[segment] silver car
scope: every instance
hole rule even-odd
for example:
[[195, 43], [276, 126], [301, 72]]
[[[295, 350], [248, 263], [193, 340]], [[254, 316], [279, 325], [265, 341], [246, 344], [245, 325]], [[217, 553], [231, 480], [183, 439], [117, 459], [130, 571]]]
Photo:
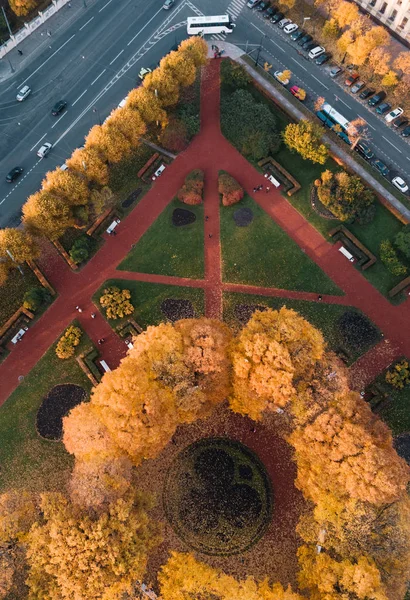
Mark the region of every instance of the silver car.
[[31, 89], [30, 87], [26, 85], [19, 91], [16, 97], [17, 101], [21, 102], [22, 101], [26, 99], [30, 94], [31, 93]]

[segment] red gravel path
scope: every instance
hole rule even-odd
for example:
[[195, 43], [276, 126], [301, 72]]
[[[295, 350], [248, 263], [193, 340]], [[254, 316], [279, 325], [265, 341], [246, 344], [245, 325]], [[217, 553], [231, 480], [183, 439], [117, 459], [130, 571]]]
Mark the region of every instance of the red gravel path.
[[[370, 381], [396, 357], [402, 354], [410, 356], [410, 306], [408, 302], [395, 308], [338, 252], [337, 246], [329, 244], [274, 188], [267, 194], [252, 194], [256, 184], [265, 182], [260, 175], [221, 135], [219, 125], [219, 71], [220, 61], [212, 60], [204, 70], [201, 89], [201, 131], [185, 152], [179, 155], [126, 219], [119, 226], [115, 237], [107, 237], [105, 244], [93, 259], [77, 274], [72, 272], [53, 247], [48, 246], [40, 265], [46, 276], [60, 295], [41, 319], [31, 327], [23, 339], [0, 366], [0, 405], [18, 385], [18, 376], [27, 374], [68, 324], [76, 317], [93, 341], [104, 338], [105, 342], [100, 346], [102, 358], [114, 369], [126, 352], [126, 346], [109, 327], [92, 303], [91, 296], [105, 280], [116, 277], [204, 288], [206, 300], [206, 315], [218, 318], [222, 316], [222, 290], [226, 290], [309, 300], [315, 299], [312, 294], [221, 283], [221, 252], [219, 240], [219, 196], [217, 190], [217, 173], [221, 168], [232, 174], [267, 213], [275, 220], [345, 293], [345, 297], [323, 296], [324, 302], [352, 305], [362, 310], [383, 331], [387, 345], [380, 344], [366, 354], [352, 369], [358, 387]], [[116, 272], [115, 268], [175, 195], [186, 175], [196, 167], [205, 171], [205, 214], [209, 217], [205, 224], [205, 281], [136, 273]], [[78, 305], [84, 310], [80, 315], [74, 308]], [[91, 312], [97, 312], [97, 318], [91, 319]]]

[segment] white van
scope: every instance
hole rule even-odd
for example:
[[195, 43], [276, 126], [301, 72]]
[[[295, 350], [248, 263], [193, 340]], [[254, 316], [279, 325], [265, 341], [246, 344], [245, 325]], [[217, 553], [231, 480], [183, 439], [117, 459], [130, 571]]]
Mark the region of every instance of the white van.
[[311, 50], [308, 55], [310, 59], [314, 59], [316, 58], [325, 52], [325, 48], [320, 46], [317, 46]]

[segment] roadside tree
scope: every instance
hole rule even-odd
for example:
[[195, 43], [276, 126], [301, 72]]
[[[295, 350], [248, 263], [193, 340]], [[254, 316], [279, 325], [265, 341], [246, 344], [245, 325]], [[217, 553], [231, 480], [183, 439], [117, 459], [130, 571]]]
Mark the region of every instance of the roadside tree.
[[96, 146], [89, 143], [86, 148], [76, 149], [70, 158], [66, 163], [69, 169], [79, 174], [92, 184], [107, 185], [109, 180], [109, 175], [108, 166], [101, 150]]
[[23, 217], [23, 222], [28, 231], [36, 235], [43, 235], [52, 240], [59, 239], [67, 229], [71, 227], [79, 227], [72, 206], [48, 191], [43, 190], [30, 196], [22, 207]]
[[196, 36], [182, 41], [179, 45], [178, 50], [182, 54], [193, 61], [194, 65], [198, 68], [205, 65], [207, 61], [208, 46], [205, 40], [198, 36]]
[[396, 70], [402, 72], [402, 74], [406, 75], [410, 75], [410, 52], [406, 51], [398, 54], [398, 55], [394, 61], [393, 65]]
[[109, 163], [116, 163], [120, 161], [131, 153], [131, 145], [129, 141], [122, 131], [118, 129], [117, 125], [109, 121], [102, 126], [96, 125], [91, 129], [86, 138], [86, 147], [90, 146], [96, 146], [100, 151], [104, 157], [105, 161]]
[[42, 182], [42, 189], [58, 197], [63, 199], [64, 202], [73, 206], [88, 205], [90, 198], [90, 192], [85, 179], [78, 174], [69, 170], [62, 170], [58, 168], [53, 171], [46, 173], [46, 177]]
[[377, 47], [372, 49], [368, 58], [368, 63], [371, 69], [370, 78], [372, 80], [374, 79], [374, 75], [379, 75], [384, 76], [388, 72], [390, 67], [391, 57], [386, 47]]
[[127, 107], [116, 110], [110, 117], [110, 125], [116, 128], [120, 132], [121, 132], [128, 141], [133, 149], [138, 147], [141, 143], [141, 138], [146, 131], [146, 126], [142, 119], [141, 114], [137, 111]]
[[6, 264], [8, 268], [16, 267], [28, 261], [37, 259], [40, 254], [40, 250], [38, 244], [31, 234], [23, 229], [11, 228], [6, 228], [4, 229], [0, 229], [0, 259]]
[[192, 85], [196, 78], [196, 68], [192, 59], [183, 53], [174, 51], [162, 58], [160, 62], [160, 69], [169, 73], [178, 82], [180, 86], [186, 87]]
[[382, 80], [381, 84], [386, 87], [393, 87], [397, 85], [399, 81], [397, 74], [394, 70], [389, 70], [384, 76]]
[[143, 83], [143, 87], [149, 90], [156, 95], [157, 95], [161, 105], [164, 107], [175, 105], [179, 99], [179, 93], [180, 87], [178, 81], [169, 70], [158, 68], [145, 77]]
[[18, 16], [26, 16], [32, 11], [36, 9], [38, 5], [38, 0], [8, 0], [11, 10]]
[[310, 160], [315, 163], [324, 164], [328, 157], [328, 149], [321, 141], [323, 133], [322, 128], [315, 123], [306, 120], [302, 120], [298, 123], [291, 123], [287, 125], [282, 135], [285, 144], [290, 150], [298, 153], [306, 160]]
[[158, 122], [163, 129], [167, 125], [168, 121], [167, 113], [163, 108], [159, 98], [155, 95], [155, 91], [142, 86], [137, 87], [139, 88], [134, 89], [129, 93], [126, 107], [128, 107], [139, 112], [143, 120], [147, 124]]
[[351, 3], [345, 0], [343, 0], [336, 9], [332, 12], [332, 16], [337, 22], [340, 28], [342, 29], [349, 25], [358, 19], [359, 15], [359, 10], [356, 4]]

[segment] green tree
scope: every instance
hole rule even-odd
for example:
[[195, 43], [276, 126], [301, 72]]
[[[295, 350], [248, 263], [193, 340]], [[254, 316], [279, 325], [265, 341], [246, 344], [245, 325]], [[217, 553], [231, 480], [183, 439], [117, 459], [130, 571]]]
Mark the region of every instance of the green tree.
[[407, 360], [403, 360], [403, 361], [396, 363], [393, 368], [388, 370], [385, 377], [385, 381], [397, 389], [402, 389], [406, 386], [410, 384], [410, 371], [409, 364]]
[[223, 84], [235, 90], [239, 88], [246, 88], [252, 79], [244, 67], [240, 64], [231, 60], [227, 60], [223, 62], [221, 68], [221, 79]]
[[287, 125], [282, 135], [286, 146], [292, 151], [296, 151], [306, 160], [310, 160], [315, 163], [324, 164], [328, 157], [328, 149], [321, 141], [323, 133], [322, 128], [317, 124], [307, 120], [302, 120], [298, 123], [291, 123]]
[[88, 259], [90, 251], [90, 241], [87, 235], [83, 235], [74, 242], [71, 248], [69, 253], [71, 258], [75, 264], [79, 264], [83, 262]]
[[340, 29], [336, 20], [337, 19], [331, 18], [324, 23], [322, 31], [324, 37], [330, 40], [335, 40], [339, 37], [340, 33]]
[[408, 258], [410, 258], [410, 223], [401, 229], [396, 235], [394, 239], [394, 242], [398, 249]]
[[31, 288], [25, 293], [23, 301], [23, 306], [29, 310], [34, 311], [38, 310], [45, 302], [49, 301], [50, 297], [49, 291], [45, 288], [41, 286], [37, 286]]

